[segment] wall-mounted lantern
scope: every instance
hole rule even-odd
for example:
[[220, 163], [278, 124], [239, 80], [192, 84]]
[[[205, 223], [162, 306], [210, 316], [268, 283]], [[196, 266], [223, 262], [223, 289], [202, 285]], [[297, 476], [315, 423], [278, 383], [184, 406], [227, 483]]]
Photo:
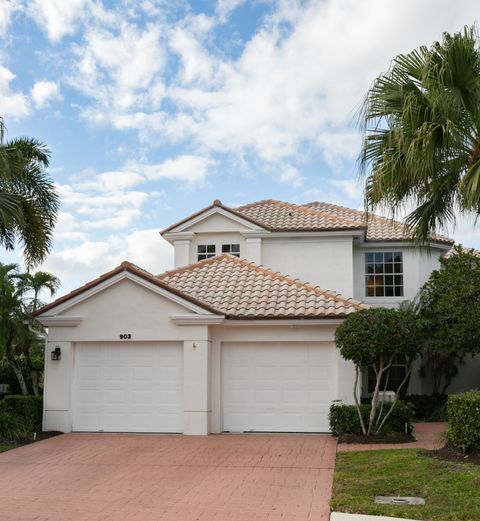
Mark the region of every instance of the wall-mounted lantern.
[[54, 350], [51, 351], [51, 360], [57, 360], [57, 361], [61, 359], [61, 349], [58, 345]]

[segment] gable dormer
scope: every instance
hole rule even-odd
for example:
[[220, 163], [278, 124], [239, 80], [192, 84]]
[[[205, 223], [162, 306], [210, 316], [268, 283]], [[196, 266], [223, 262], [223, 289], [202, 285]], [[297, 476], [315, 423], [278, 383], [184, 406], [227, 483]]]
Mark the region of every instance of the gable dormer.
[[223, 205], [220, 200], [215, 200], [213, 204], [169, 227], [161, 232], [162, 236], [174, 246], [174, 263], [175, 267], [183, 266], [218, 255], [227, 253], [257, 263], [261, 263], [261, 241], [260, 236], [268, 232], [265, 228], [248, 217], [244, 216], [232, 209]]

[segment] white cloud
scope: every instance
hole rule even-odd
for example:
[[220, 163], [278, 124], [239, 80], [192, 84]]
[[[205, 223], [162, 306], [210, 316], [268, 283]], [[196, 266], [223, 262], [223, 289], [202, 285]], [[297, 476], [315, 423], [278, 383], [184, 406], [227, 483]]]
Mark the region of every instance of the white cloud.
[[89, 6], [92, 4], [91, 0], [34, 0], [29, 3], [28, 9], [29, 13], [46, 32], [50, 40], [57, 42], [65, 36], [73, 34], [78, 27], [79, 22], [85, 15]]
[[218, 0], [215, 10], [217, 15], [221, 21], [225, 21], [230, 14], [237, 8], [243, 4], [244, 4], [246, 0]]
[[87, 121], [101, 123], [112, 121], [125, 115], [131, 115], [140, 109], [149, 110], [158, 108], [164, 96], [164, 86], [160, 74], [165, 64], [165, 56], [161, 36], [161, 27], [155, 24], [149, 25], [143, 29], [132, 24], [124, 23], [119, 31], [108, 30], [103, 28], [89, 27], [84, 35], [85, 45], [74, 47], [77, 60], [75, 69], [69, 80], [72, 86], [95, 101], [95, 105], [87, 108], [83, 114]]
[[295, 168], [291, 166], [286, 166], [280, 173], [279, 178], [281, 182], [288, 184], [295, 188], [302, 186], [304, 182], [304, 178], [301, 175], [299, 171]]
[[0, 3], [0, 35], [2, 36], [6, 34], [11, 21], [11, 17], [13, 12], [19, 8], [18, 2], [14, 0], [2, 0]]
[[[106, 31], [89, 30], [86, 34], [87, 45], [79, 50], [79, 71], [90, 80], [77, 86], [95, 101], [83, 112], [87, 119], [123, 130], [137, 129], [147, 144], [159, 134], [174, 143], [188, 143], [193, 152], [243, 154], [253, 151], [261, 160], [275, 163], [290, 157], [319, 152], [329, 165], [339, 167], [342, 160], [355, 158], [359, 145], [358, 133], [353, 129], [353, 118], [366, 91], [375, 76], [386, 69], [394, 56], [440, 38], [443, 30], [454, 31], [478, 18], [477, 3], [471, 0], [460, 0], [454, 4], [446, 0], [405, 1], [394, 3], [376, 0], [367, 3], [356, 0], [287, 0], [273, 4], [274, 8], [259, 22], [257, 32], [245, 43], [241, 53], [232, 57], [214, 45], [213, 32], [222, 19], [240, 4], [242, 0], [219, 0], [215, 16], [189, 15], [178, 21], [156, 26], [161, 33], [155, 34], [152, 26], [140, 31], [127, 24], [116, 38]], [[138, 61], [139, 77], [145, 79], [134, 86], [122, 83], [119, 78], [131, 78], [129, 65]], [[172, 60], [178, 59], [178, 73], [173, 76], [162, 67], [165, 52], [170, 52]], [[133, 43], [143, 39], [149, 42], [140, 58]], [[116, 53], [122, 63], [110, 65]], [[107, 74], [98, 73], [103, 67]]]
[[339, 188], [345, 196], [349, 199], [354, 200], [358, 200], [362, 195], [362, 187], [358, 179], [347, 179], [345, 180], [331, 180], [330, 184], [337, 188]]
[[31, 96], [35, 104], [36, 108], [43, 108], [48, 105], [52, 101], [61, 99], [60, 89], [57, 83], [52, 81], [39, 81], [34, 84], [31, 90]]
[[10, 117], [17, 119], [28, 116], [31, 111], [28, 101], [28, 99], [26, 95], [20, 92], [12, 91], [11, 82], [15, 79], [15, 75], [8, 69], [0, 65], [0, 114], [5, 118]]
[[140, 184], [145, 181], [145, 177], [138, 172], [126, 170], [122, 170], [118, 171], [114, 171], [106, 172], [96, 175], [90, 180], [75, 184], [75, 188], [83, 190], [92, 190], [98, 192], [110, 192], [120, 190], [124, 190]]
[[158, 229], [142, 229], [124, 233], [113, 234], [101, 241], [90, 240], [84, 241], [72, 247], [68, 247], [61, 250], [54, 250], [40, 269], [55, 273], [60, 279], [62, 283], [61, 293], [67, 292], [111, 269], [118, 265], [124, 260], [128, 260], [156, 274], [173, 267], [173, 248], [159, 235]]
[[185, 181], [191, 184], [202, 184], [208, 175], [212, 173], [215, 163], [214, 161], [206, 157], [191, 155], [183, 155], [172, 159], [168, 159], [161, 164], [153, 165], [146, 165], [140, 168], [149, 179], [166, 179], [178, 181]]

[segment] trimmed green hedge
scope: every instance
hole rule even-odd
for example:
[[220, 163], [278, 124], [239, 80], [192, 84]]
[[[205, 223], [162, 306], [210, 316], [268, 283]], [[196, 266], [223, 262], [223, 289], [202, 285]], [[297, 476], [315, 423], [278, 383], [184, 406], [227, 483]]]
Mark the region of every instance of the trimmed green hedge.
[[[362, 432], [357, 410], [354, 405], [345, 405], [335, 403], [331, 406], [329, 416], [330, 428], [333, 434], [337, 436], [341, 436], [347, 434], [362, 435]], [[395, 405], [394, 409], [382, 428], [382, 434], [398, 433], [411, 432], [412, 412], [409, 406], [403, 402], [399, 400]], [[367, 403], [360, 406], [363, 419], [366, 425], [368, 425], [368, 420], [371, 408]], [[391, 406], [386, 402], [384, 409]]]
[[449, 396], [447, 405], [449, 429], [448, 430], [448, 439], [451, 444], [461, 449], [463, 452], [476, 451], [480, 450], [480, 391], [472, 391]]
[[40, 432], [42, 428], [43, 402], [42, 396], [6, 395], [0, 402], [0, 437], [16, 439], [24, 437], [36, 432]]

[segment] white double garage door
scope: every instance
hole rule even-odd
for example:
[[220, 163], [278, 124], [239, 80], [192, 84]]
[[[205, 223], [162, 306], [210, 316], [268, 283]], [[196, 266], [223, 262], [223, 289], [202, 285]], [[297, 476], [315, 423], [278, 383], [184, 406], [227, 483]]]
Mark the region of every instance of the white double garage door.
[[[223, 431], [232, 432], [328, 432], [328, 411], [335, 394], [335, 349], [330, 343], [250, 343], [223, 343], [221, 349], [221, 381], [220, 400]], [[75, 346], [73, 393], [73, 431], [132, 432], [183, 432], [183, 343], [132, 343], [80, 343]]]

